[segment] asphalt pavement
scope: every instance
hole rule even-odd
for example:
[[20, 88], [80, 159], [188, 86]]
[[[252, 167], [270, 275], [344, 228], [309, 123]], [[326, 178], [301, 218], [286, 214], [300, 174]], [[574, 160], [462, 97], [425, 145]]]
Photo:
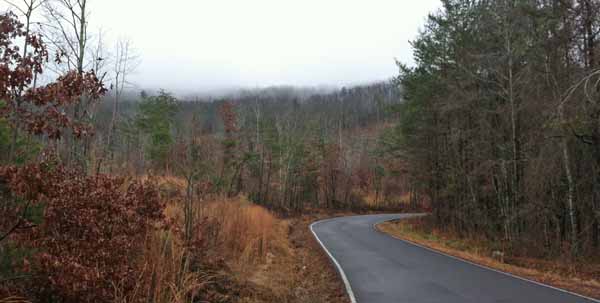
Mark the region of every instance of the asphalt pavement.
[[492, 303], [588, 303], [600, 301], [575, 295], [564, 291], [521, 279], [473, 264], [397, 239], [376, 230], [374, 224], [390, 220], [415, 216], [408, 214], [398, 215], [373, 215], [336, 218], [317, 222], [311, 225], [311, 229], [338, 269], [353, 302], [364, 303]]

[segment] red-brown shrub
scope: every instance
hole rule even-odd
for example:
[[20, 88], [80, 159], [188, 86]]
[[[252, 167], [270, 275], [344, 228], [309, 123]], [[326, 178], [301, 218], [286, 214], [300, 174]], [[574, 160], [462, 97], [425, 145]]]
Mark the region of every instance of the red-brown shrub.
[[22, 167], [5, 167], [0, 169], [0, 183], [7, 188], [10, 195], [33, 205], [43, 206], [43, 222], [33, 228], [16, 233], [13, 238], [20, 246], [32, 249], [36, 252], [30, 261], [34, 278], [31, 290], [41, 296], [60, 297], [62, 302], [108, 302], [113, 298], [116, 287], [123, 291], [133, 290], [139, 277], [138, 256], [142, 251], [143, 242], [148, 230], [159, 226], [163, 219], [163, 206], [157, 191], [152, 184], [136, 182], [128, 184], [122, 179], [102, 175], [90, 176], [70, 170], [51, 162], [45, 162]]
[[[80, 72], [72, 70], [58, 77], [55, 81], [43, 86], [33, 87], [34, 80], [41, 74], [49, 56], [47, 48], [40, 35], [27, 31], [24, 26], [13, 13], [0, 14], [0, 118], [6, 118], [13, 128], [21, 128], [32, 134], [47, 136], [52, 139], [60, 139], [66, 130], [70, 130], [76, 138], [84, 137], [93, 134], [91, 126], [75, 117], [67, 114], [67, 108], [72, 107], [80, 102], [82, 96], [91, 101], [97, 101], [107, 90], [94, 71]], [[21, 40], [25, 41], [28, 52], [22, 53], [23, 46], [18, 44]]]

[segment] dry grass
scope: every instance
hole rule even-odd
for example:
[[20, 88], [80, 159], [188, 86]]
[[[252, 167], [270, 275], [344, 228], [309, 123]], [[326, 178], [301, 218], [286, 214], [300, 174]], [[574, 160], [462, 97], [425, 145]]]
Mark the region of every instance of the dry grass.
[[377, 225], [378, 230], [389, 234], [395, 237], [413, 242], [462, 259], [540, 282], [595, 298], [600, 298], [600, 280], [577, 272], [564, 270], [564, 267], [554, 262], [530, 259], [526, 262], [519, 260], [521, 264], [525, 263], [525, 267], [511, 264], [506, 260], [500, 260], [492, 257], [492, 250], [489, 244], [477, 239], [460, 239], [447, 233], [436, 230], [427, 231], [423, 228], [422, 219], [403, 220], [387, 222]]
[[173, 176], [167, 175], [145, 175], [135, 179], [143, 181], [149, 181], [157, 185], [161, 192], [164, 198], [171, 200], [175, 200], [184, 195], [187, 184], [185, 179]]
[[308, 226], [312, 219], [283, 220], [264, 208], [250, 202], [244, 197], [229, 198], [217, 196], [193, 202], [194, 242], [193, 247], [185, 247], [183, 239], [184, 213], [183, 192], [186, 183], [177, 177], [150, 177], [160, 187], [164, 197], [170, 200], [165, 210], [165, 215], [172, 222], [170, 230], [156, 231], [148, 235], [144, 252], [139, 261], [143, 266], [138, 287], [135, 292], [137, 297], [124, 297], [117, 291], [118, 302], [133, 302], [140, 298], [151, 298], [145, 302], [169, 303], [191, 302], [191, 298], [197, 294], [200, 302], [224, 302], [265, 303], [269, 302], [292, 303], [336, 303], [347, 302], [344, 291], [335, 271], [310, 234]]
[[308, 226], [317, 219], [312, 216], [308, 216], [279, 221], [279, 231], [284, 241], [277, 241], [277, 250], [270, 250], [267, 254], [266, 262], [260, 265], [253, 270], [251, 275], [246, 276], [247, 281], [257, 286], [257, 292], [251, 296], [241, 299], [240, 302], [251, 303], [265, 303], [269, 302], [288, 303], [345, 303], [349, 302], [342, 283], [335, 269], [310, 232]]
[[232, 199], [221, 198], [201, 206], [200, 216], [209, 220], [212, 225], [205, 228], [216, 250], [227, 259], [229, 264], [238, 272], [244, 273], [255, 266], [266, 262], [268, 253], [285, 249], [285, 235], [281, 233], [280, 221], [270, 212], [264, 208], [250, 203], [243, 196]]
[[[290, 279], [289, 274], [280, 274], [284, 267], [274, 266], [276, 262], [291, 255], [288, 244], [286, 223], [264, 208], [251, 203], [243, 197], [231, 198], [215, 197], [205, 202], [194, 202], [193, 208], [195, 240], [199, 240], [191, 247], [186, 247], [183, 242], [183, 235], [181, 230], [184, 220], [183, 202], [175, 200], [167, 204], [165, 214], [174, 227], [167, 231], [159, 231], [149, 235], [141, 262], [144, 267], [137, 293], [139, 297], [150, 298], [148, 302], [167, 303], [191, 302], [190, 298], [199, 297], [208, 302], [271, 302], [283, 297], [285, 292], [291, 292], [293, 288], [282, 289], [276, 285]], [[137, 299], [120, 297], [118, 302], [132, 302]]]
[[[199, 253], [190, 251], [183, 241], [180, 227], [183, 223], [183, 208], [181, 203], [173, 201], [167, 204], [164, 212], [167, 219], [172, 222], [171, 228], [153, 230], [149, 232], [145, 239], [144, 249], [138, 261], [141, 269], [139, 280], [135, 290], [127, 296], [116, 285], [115, 290], [116, 303], [139, 302], [142, 297], [146, 302], [159, 303], [178, 303], [191, 302], [191, 298], [196, 297], [198, 293], [204, 290], [212, 281], [211, 273], [199, 270], [194, 262]], [[165, 186], [165, 183], [175, 187], [180, 185], [177, 179], [161, 177], [159, 186]]]
[[252, 204], [242, 197], [231, 199], [220, 198], [203, 206], [203, 216], [217, 221], [210, 226], [217, 229], [212, 235], [219, 240], [212, 246], [224, 257], [238, 284], [249, 285], [253, 290], [245, 295], [241, 295], [233, 302], [256, 303], [276, 302], [281, 303], [338, 303], [347, 302], [343, 286], [327, 257], [322, 254], [321, 249], [311, 235], [308, 226], [315, 218], [281, 219], [262, 207]]
[[147, 302], [162, 303], [179, 303], [190, 302], [190, 298], [194, 297], [206, 286], [211, 282], [211, 278], [209, 274], [194, 270], [188, 252], [177, 237], [170, 231], [157, 231], [148, 235], [145, 247], [147, 247], [141, 258], [142, 270], [136, 290], [130, 296], [124, 296], [117, 289], [115, 302], [139, 302], [139, 298], [145, 298]]

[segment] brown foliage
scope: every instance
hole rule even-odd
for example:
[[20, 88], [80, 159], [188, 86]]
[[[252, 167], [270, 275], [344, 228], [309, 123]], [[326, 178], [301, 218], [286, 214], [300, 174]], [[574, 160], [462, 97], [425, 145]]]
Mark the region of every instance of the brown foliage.
[[234, 133], [234, 132], [238, 131], [237, 120], [237, 115], [235, 111], [235, 108], [233, 104], [229, 102], [224, 102], [219, 109], [219, 113], [223, 121], [225, 129], [225, 132], [228, 134]]
[[71, 71], [66, 74], [58, 78], [56, 82], [52, 83], [40, 88], [28, 90], [24, 98], [40, 108], [36, 111], [21, 109], [20, 110], [26, 124], [27, 130], [31, 133], [38, 135], [46, 134], [53, 139], [57, 139], [61, 137], [63, 128], [70, 128], [76, 138], [88, 136], [93, 134], [91, 126], [85, 123], [69, 118], [63, 109], [67, 106], [76, 104], [84, 97], [90, 100], [98, 100], [106, 91], [103, 85], [93, 72], [87, 72], [80, 74], [75, 71]]
[[[48, 53], [45, 46], [41, 41], [40, 37], [35, 35], [27, 35], [23, 28], [23, 24], [19, 22], [15, 15], [10, 12], [0, 16], [0, 99], [9, 99], [14, 93], [22, 91], [33, 82], [35, 75], [41, 73], [43, 64], [47, 61]], [[20, 47], [12, 44], [14, 39], [25, 39], [32, 51], [22, 56]]]
[[31, 230], [22, 231], [14, 235], [22, 246], [38, 251], [30, 261], [36, 277], [32, 288], [39, 295], [60, 297], [66, 302], [109, 302], [113, 296], [116, 287], [125, 291], [133, 290], [137, 281], [138, 270], [135, 256], [142, 251], [141, 247], [147, 230], [156, 227], [163, 218], [163, 206], [160, 201], [158, 193], [151, 184], [136, 182], [128, 184], [122, 179], [102, 175], [88, 176], [66, 169], [51, 162], [45, 162], [22, 167], [5, 167], [0, 170], [0, 183], [5, 186], [12, 195], [34, 205], [44, 206], [43, 222]]
[[[7, 103], [0, 111], [0, 117], [7, 118], [16, 129], [22, 127], [29, 132], [36, 135], [46, 135], [53, 140], [61, 137], [65, 129], [70, 129], [77, 138], [92, 134], [91, 129], [89, 125], [73, 119], [67, 115], [66, 110], [69, 106], [79, 103], [83, 97], [94, 102], [107, 91], [93, 71], [82, 73], [71, 71], [61, 76], [54, 82], [39, 88], [35, 87], [37, 76], [42, 73], [44, 64], [48, 61], [48, 51], [40, 36], [26, 32], [23, 28], [23, 24], [19, 22], [15, 15], [10, 12], [0, 16], [0, 99]], [[25, 49], [22, 54], [20, 46], [13, 44], [20, 39], [25, 39]]]

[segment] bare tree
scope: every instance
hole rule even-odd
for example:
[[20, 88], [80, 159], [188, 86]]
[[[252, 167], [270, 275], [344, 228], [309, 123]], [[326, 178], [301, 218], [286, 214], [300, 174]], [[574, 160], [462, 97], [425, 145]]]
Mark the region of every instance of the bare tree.
[[48, 22], [43, 25], [50, 29], [44, 31], [47, 37], [60, 55], [64, 58], [67, 70], [75, 69], [82, 75], [86, 66], [86, 48], [90, 40], [88, 33], [88, 25], [89, 13], [87, 5], [87, 0], [47, 0], [44, 6], [47, 16]]
[[94, 73], [100, 77], [99, 80], [103, 82], [105, 81], [108, 75], [109, 71], [109, 67], [111, 54], [110, 55], [109, 51], [106, 46], [105, 39], [104, 40], [105, 32], [101, 28], [98, 32], [97, 38], [94, 46], [89, 48], [90, 56], [94, 59], [92, 63], [91, 69]]
[[133, 84], [127, 78], [136, 70], [140, 63], [140, 58], [129, 39], [120, 39], [116, 44], [115, 49], [112, 74], [113, 77], [111, 86], [114, 94], [113, 103], [112, 116], [107, 135], [107, 143], [106, 145], [110, 158], [112, 155], [114, 144], [115, 131], [119, 115], [119, 105], [124, 91]]
[[[104, 53], [102, 35], [95, 37], [89, 34], [89, 24], [90, 14], [88, 0], [46, 0], [44, 4], [47, 20], [42, 26], [45, 38], [54, 49], [57, 57], [56, 64], [53, 68], [54, 72], [60, 75], [67, 71], [74, 70], [81, 76], [90, 72], [96, 75], [105, 66], [104, 59], [101, 55]], [[77, 145], [71, 136], [66, 136], [67, 160], [75, 160], [75, 164], [86, 169], [86, 157], [91, 142], [88, 138]], [[69, 114], [74, 121], [88, 122], [92, 120], [93, 106], [97, 102], [83, 93], [79, 102], [69, 109]], [[105, 74], [98, 77], [103, 81]]]

